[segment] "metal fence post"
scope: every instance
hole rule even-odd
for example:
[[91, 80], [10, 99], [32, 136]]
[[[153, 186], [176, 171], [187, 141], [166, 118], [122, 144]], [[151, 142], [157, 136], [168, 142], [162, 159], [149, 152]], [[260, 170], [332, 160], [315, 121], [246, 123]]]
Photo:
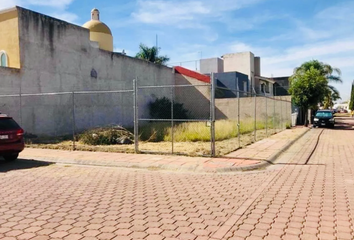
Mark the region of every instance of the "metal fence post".
[[211, 131], [211, 156], [214, 157], [215, 157], [216, 153], [215, 155], [215, 91], [216, 87], [215, 85], [214, 72], [213, 74], [212, 72], [210, 82], [211, 80], [211, 91], [210, 113], [210, 121], [211, 127], [210, 125]]
[[73, 90], [72, 95], [72, 127], [73, 143], [73, 151], [77, 150], [76, 149], [75, 140], [75, 126], [76, 122], [75, 117], [75, 93]]
[[23, 126], [22, 111], [22, 80], [20, 83], [20, 90], [19, 99], [20, 97], [19, 102], [20, 106], [19, 113], [20, 121], [20, 125]]
[[269, 98], [265, 97], [266, 112], [266, 137], [268, 137], [268, 104], [267, 99]]
[[278, 132], [276, 130], [275, 115], [276, 107], [276, 98], [274, 95], [273, 102], [273, 108], [274, 106], [273, 111], [273, 127], [274, 133]]
[[256, 108], [257, 104], [257, 95], [255, 89], [253, 89], [254, 93], [254, 97], [255, 95], [254, 100], [254, 140], [256, 143], [257, 139], [257, 106]]
[[171, 149], [171, 153], [174, 154], [174, 101], [173, 86], [171, 88], [171, 145], [172, 143]]
[[281, 117], [280, 120], [281, 118], [280, 125], [281, 128], [279, 129], [283, 130], [283, 125], [284, 127], [283, 120], [283, 108], [282, 110], [283, 106], [282, 108], [283, 102], [281, 98], [280, 101], [280, 111], [281, 109], [280, 114]]
[[241, 146], [241, 141], [240, 136], [241, 138], [240, 129], [240, 99], [239, 82], [238, 77], [236, 78], [237, 84], [237, 89], [236, 87], [237, 91], [238, 107], [237, 106], [238, 110], [237, 119], [238, 123], [237, 121], [238, 138], [238, 148], [242, 147]]
[[138, 115], [138, 93], [137, 78], [133, 80], [133, 100], [134, 122], [134, 139], [135, 149], [135, 153], [139, 153], [139, 132], [138, 125], [139, 127], [138, 120], [139, 122]]

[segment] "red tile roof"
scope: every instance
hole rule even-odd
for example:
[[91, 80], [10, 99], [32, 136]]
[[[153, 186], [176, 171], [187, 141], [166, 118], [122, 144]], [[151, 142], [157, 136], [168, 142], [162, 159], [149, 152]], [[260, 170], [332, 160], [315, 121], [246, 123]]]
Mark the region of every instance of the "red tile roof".
[[188, 69], [179, 66], [175, 66], [177, 67], [174, 67], [176, 73], [178, 73], [186, 76], [191, 77], [198, 80], [206, 83], [210, 83], [210, 77]]

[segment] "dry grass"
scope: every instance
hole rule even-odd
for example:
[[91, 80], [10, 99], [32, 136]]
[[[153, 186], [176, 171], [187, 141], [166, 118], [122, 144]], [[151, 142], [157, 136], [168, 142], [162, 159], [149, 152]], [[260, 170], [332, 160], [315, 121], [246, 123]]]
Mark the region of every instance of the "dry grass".
[[[185, 154], [191, 156], [201, 156], [210, 155], [211, 146], [210, 142], [203, 142], [200, 141], [196, 142], [174, 142], [174, 153], [180, 153]], [[130, 153], [134, 153], [134, 145], [121, 145], [99, 146], [92, 146], [83, 144], [79, 142], [75, 142], [76, 150], [84, 151], [111, 152]], [[140, 142], [139, 147], [140, 151], [154, 152], [167, 153], [171, 153], [172, 146], [171, 142]], [[224, 140], [216, 142], [216, 154], [220, 156], [227, 154], [239, 148], [238, 142], [238, 138], [232, 138], [230, 139]], [[48, 149], [71, 150], [73, 149], [73, 145], [72, 141], [64, 141], [59, 143], [45, 144], [28, 144], [27, 147]], [[246, 134], [242, 134], [240, 138], [242, 147], [250, 144], [254, 142], [254, 136], [253, 132]], [[265, 130], [257, 130], [257, 141], [264, 139], [266, 137]], [[269, 130], [267, 134], [271, 135], [275, 133], [274, 130]]]
[[[191, 156], [205, 156], [211, 154], [210, 131], [210, 127], [204, 122], [191, 122], [178, 124], [174, 128], [174, 142], [173, 147], [175, 153], [185, 154]], [[237, 121], [225, 120], [216, 121], [215, 129], [216, 141], [216, 155], [225, 155], [239, 148], [250, 144], [254, 142], [254, 123], [252, 120], [240, 122], [240, 147], [239, 142], [237, 128]], [[139, 150], [141, 151], [161, 153], [172, 153], [171, 132], [171, 127], [169, 123], [151, 123], [138, 129], [140, 133]], [[73, 150], [73, 143], [69, 137], [36, 139], [35, 141], [27, 141], [27, 147], [51, 149]], [[80, 140], [75, 143], [75, 150], [86, 151], [119, 152], [126, 153], [134, 153], [134, 144], [126, 145], [99, 145], [95, 146], [86, 144]], [[264, 122], [257, 122], [257, 141], [266, 137], [266, 132]], [[269, 129], [268, 136], [280, 131], [280, 128], [276, 131]], [[88, 132], [93, 133], [94, 129]], [[78, 136], [85, 136], [83, 134]]]

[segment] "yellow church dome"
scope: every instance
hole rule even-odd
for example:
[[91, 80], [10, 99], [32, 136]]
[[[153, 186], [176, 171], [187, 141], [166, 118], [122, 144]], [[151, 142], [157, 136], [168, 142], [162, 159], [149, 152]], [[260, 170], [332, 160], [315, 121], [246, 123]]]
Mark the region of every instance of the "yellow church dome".
[[102, 22], [98, 20], [91, 20], [87, 22], [83, 25], [83, 27], [88, 29], [92, 32], [106, 33], [107, 34], [112, 35], [112, 33], [108, 26]]
[[91, 12], [91, 20], [87, 22], [82, 26], [90, 30], [90, 41], [94, 41], [99, 43], [99, 48], [109, 51], [113, 51], [113, 40], [112, 33], [109, 27], [104, 23], [100, 21], [100, 13], [98, 9], [93, 9]]

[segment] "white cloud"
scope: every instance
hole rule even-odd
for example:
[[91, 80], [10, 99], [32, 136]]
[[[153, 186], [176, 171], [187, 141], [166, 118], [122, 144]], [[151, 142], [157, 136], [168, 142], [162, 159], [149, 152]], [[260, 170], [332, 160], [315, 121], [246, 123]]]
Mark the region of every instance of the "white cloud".
[[75, 14], [69, 12], [64, 11], [60, 12], [56, 12], [49, 15], [55, 18], [61, 19], [61, 20], [76, 24], [79, 24], [76, 21], [78, 20], [78, 16]]
[[274, 54], [275, 50], [275, 49], [268, 47], [257, 47], [241, 42], [235, 42], [225, 49], [230, 52], [227, 53], [247, 52], [248, 51], [252, 52], [256, 56], [265, 56], [270, 54]]
[[292, 74], [294, 68], [306, 61], [314, 59], [324, 62], [341, 69], [342, 73], [343, 84], [333, 84], [340, 92], [343, 99], [348, 99], [350, 92], [350, 84], [354, 77], [354, 71], [353, 67], [354, 61], [354, 36], [348, 39], [317, 42], [315, 43], [298, 47], [291, 47], [284, 50], [282, 54], [269, 54], [262, 56], [262, 75], [270, 77], [273, 76], [288, 76]]
[[[74, 0], [0, 0], [0, 10], [16, 6], [28, 7], [35, 6], [43, 7], [47, 7], [50, 9], [44, 14], [48, 14], [53, 17], [56, 18], [69, 22], [77, 24], [76, 20], [78, 19], [78, 16], [65, 10]], [[51, 13], [51, 9], [54, 9], [54, 13], [53, 10]]]
[[210, 13], [210, 10], [204, 6], [202, 2], [196, 1], [178, 3], [174, 2], [158, 1], [139, 1], [138, 4], [139, 8], [137, 12], [133, 12], [132, 15], [134, 18], [140, 22], [147, 23], [171, 24], [175, 24], [181, 21], [192, 20], [194, 19], [196, 15], [205, 14]]
[[176, 1], [148, 0], [138, 0], [138, 9], [132, 13], [132, 17], [139, 22], [151, 24], [156, 24], [173, 25], [177, 24], [180, 28], [184, 25], [189, 28], [195, 26], [196, 28], [200, 28], [205, 20], [209, 21], [222, 16], [224, 12], [240, 9], [260, 1], [262, 0], [225, 0], [221, 1], [209, 0], [200, 1], [196, 0], [189, 0], [174, 2]]
[[354, 19], [354, 14], [353, 10], [354, 6], [354, 2], [353, 1], [351, 2], [344, 2], [330, 7], [323, 10], [316, 14], [316, 18], [327, 21], [339, 20], [342, 21], [353, 21]]
[[62, 8], [62, 9], [66, 7], [71, 4], [74, 0], [22, 0], [23, 4], [28, 5], [45, 6], [58, 8]]
[[321, 57], [330, 55], [331, 56], [343, 53], [347, 53], [350, 51], [354, 51], [354, 38], [348, 38], [348, 39], [329, 41], [319, 42], [298, 47], [292, 47], [285, 50], [283, 54], [267, 58], [267, 62], [270, 64], [274, 64], [286, 61], [290, 62], [297, 62], [308, 59]]
[[16, 5], [23, 6], [42, 6], [51, 7], [59, 9], [64, 9], [74, 1], [75, 0], [0, 0], [0, 9], [3, 9], [16, 6]]

